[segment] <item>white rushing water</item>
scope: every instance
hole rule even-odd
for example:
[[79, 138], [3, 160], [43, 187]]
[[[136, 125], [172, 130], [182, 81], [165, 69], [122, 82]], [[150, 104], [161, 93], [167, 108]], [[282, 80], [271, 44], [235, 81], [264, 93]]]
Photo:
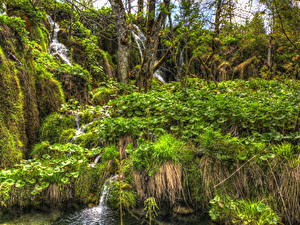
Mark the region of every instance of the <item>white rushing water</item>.
[[106, 180], [102, 188], [101, 195], [99, 201], [99, 205], [95, 207], [90, 208], [86, 208], [61, 219], [54, 224], [66, 225], [64, 224], [73, 225], [110, 225], [119, 224], [118, 221], [118, 212], [116, 212], [110, 209], [107, 205], [107, 203], [110, 191], [111, 183], [116, 180], [118, 177], [117, 175]]
[[5, 3], [2, 4], [3, 12], [0, 12], [0, 15], [7, 15], [6, 10], [7, 9]]
[[75, 113], [76, 128], [76, 136], [78, 136], [83, 133], [83, 130], [81, 126], [80, 125], [80, 115], [77, 113]]
[[[132, 30], [131, 32], [134, 39], [136, 43], [140, 54], [141, 59], [142, 61], [143, 55], [143, 51], [145, 48], [146, 37], [145, 36], [141, 30], [140, 30], [138, 26], [134, 24], [133, 27], [134, 27], [134, 31]], [[162, 76], [161, 73], [163, 72], [159, 69], [155, 72], [154, 72], [153, 76], [157, 78], [162, 82], [165, 83], [165, 81]], [[154, 62], [157, 63], [157, 60]]]
[[101, 158], [101, 154], [99, 154], [95, 159], [93, 163], [89, 165], [92, 167], [93, 169], [97, 163], [98, 163]]
[[53, 20], [48, 14], [47, 17], [50, 24], [51, 28], [53, 31], [52, 37], [50, 38], [51, 42], [49, 48], [49, 53], [55, 56], [56, 55], [58, 55], [63, 61], [65, 63], [69, 65], [71, 65], [70, 58], [69, 60], [68, 50], [65, 45], [64, 45], [58, 41], [58, 33], [60, 29], [59, 25], [55, 22]]

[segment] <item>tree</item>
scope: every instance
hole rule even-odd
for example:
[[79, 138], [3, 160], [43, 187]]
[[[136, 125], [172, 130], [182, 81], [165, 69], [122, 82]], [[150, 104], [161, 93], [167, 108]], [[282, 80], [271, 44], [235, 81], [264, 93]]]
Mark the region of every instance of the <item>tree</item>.
[[128, 79], [129, 69], [129, 48], [130, 50], [129, 36], [128, 25], [126, 21], [126, 13], [125, 8], [121, 0], [109, 0], [110, 3], [115, 17], [115, 24], [117, 32], [118, 46], [118, 72], [119, 80], [122, 82], [127, 83]]
[[156, 11], [156, 0], [147, 0], [146, 33], [146, 40], [144, 52], [140, 70], [138, 76], [138, 84], [140, 91], [143, 86], [146, 93], [151, 88], [154, 69], [157, 52], [158, 47], [161, 28], [165, 25], [167, 16], [170, 11], [170, 0], [164, 0], [160, 7], [160, 11], [157, 17], [155, 19]]

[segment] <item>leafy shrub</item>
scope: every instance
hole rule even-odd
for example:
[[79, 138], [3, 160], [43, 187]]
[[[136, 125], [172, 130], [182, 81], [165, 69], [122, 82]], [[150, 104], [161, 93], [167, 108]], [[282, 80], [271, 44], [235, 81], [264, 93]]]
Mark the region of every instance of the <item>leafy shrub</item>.
[[280, 223], [280, 219], [276, 212], [275, 212], [268, 206], [261, 201], [234, 200], [233, 200], [228, 196], [221, 197], [217, 195], [209, 202], [213, 205], [209, 213], [210, 217], [214, 220], [219, 221], [225, 221], [230, 222], [234, 224], [244, 224], [261, 225], [278, 224]]
[[38, 158], [45, 154], [47, 154], [49, 150], [50, 144], [48, 141], [43, 141], [43, 142], [35, 144], [33, 147], [32, 151], [31, 151], [30, 155], [36, 158]]
[[101, 157], [104, 162], [106, 162], [110, 160], [114, 160], [118, 159], [119, 153], [116, 147], [117, 146], [108, 146], [103, 149], [102, 157]]
[[[119, 209], [121, 204], [124, 209], [128, 210], [136, 206], [136, 194], [132, 187], [128, 184], [123, 181], [118, 181], [113, 181], [110, 185], [110, 192], [108, 198], [108, 205], [114, 209]], [[121, 195], [120, 193], [121, 190]]]
[[176, 138], [169, 134], [165, 134], [159, 138], [156, 142], [147, 142], [149, 141], [144, 142], [140, 140], [137, 148], [133, 150], [134, 149], [127, 148], [127, 151], [130, 155], [130, 159], [132, 160], [133, 168], [138, 171], [143, 171], [143, 170], [147, 171], [150, 175], [156, 172], [156, 170], [160, 166], [166, 162], [172, 162], [179, 163], [182, 155], [184, 151], [184, 147], [185, 145], [182, 141], [176, 140]]
[[13, 168], [0, 171], [0, 201], [4, 202], [8, 200], [11, 187], [21, 188], [25, 186], [32, 189], [31, 195], [36, 195], [48, 187], [51, 183], [57, 184], [70, 183], [72, 179], [76, 179], [84, 168], [89, 166], [88, 161], [89, 163], [88, 157], [94, 156], [100, 152], [96, 151], [94, 152], [73, 144], [61, 145], [57, 144], [48, 147], [46, 142], [36, 146], [36, 154], [42, 154], [41, 149], [49, 148], [47, 154], [43, 154], [40, 159], [36, 158], [22, 161]]

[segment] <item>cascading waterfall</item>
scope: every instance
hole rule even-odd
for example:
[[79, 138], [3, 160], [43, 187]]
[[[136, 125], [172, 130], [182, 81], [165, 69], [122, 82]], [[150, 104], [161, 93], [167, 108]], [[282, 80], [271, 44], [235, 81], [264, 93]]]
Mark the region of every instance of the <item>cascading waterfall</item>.
[[51, 30], [53, 30], [53, 33], [51, 41], [49, 48], [49, 53], [55, 56], [56, 55], [58, 55], [63, 61], [65, 63], [69, 65], [71, 65], [71, 63], [68, 54], [68, 50], [65, 45], [64, 45], [58, 41], [58, 33], [60, 29], [59, 25], [55, 22], [53, 20], [48, 14], [47, 17], [51, 27]]
[[109, 196], [111, 184], [114, 181], [118, 178], [118, 175], [111, 177], [105, 181], [104, 186], [103, 184], [101, 195], [99, 201], [99, 205], [95, 207], [89, 208], [84, 209], [69, 216], [60, 220], [57, 224], [71, 224], [94, 225], [101, 225], [116, 224], [116, 218], [118, 214], [107, 206], [107, 201]]
[[[141, 58], [142, 61], [143, 57], [143, 51], [145, 47], [146, 38], [142, 31], [140, 30], [138, 26], [134, 24], [133, 26], [137, 33], [136, 33], [132, 30], [131, 32], [134, 39], [137, 45]], [[162, 82], [165, 83], [165, 81], [162, 76], [161, 77], [162, 71], [159, 69], [152, 75], [157, 78]], [[157, 61], [157, 59], [155, 62], [156, 65]]]
[[102, 209], [106, 207], [107, 207], [107, 202], [109, 194], [110, 188], [110, 184], [118, 178], [118, 175], [114, 175], [116, 176], [111, 177], [105, 181], [104, 185], [103, 186], [99, 202], [99, 206], [98, 207]]

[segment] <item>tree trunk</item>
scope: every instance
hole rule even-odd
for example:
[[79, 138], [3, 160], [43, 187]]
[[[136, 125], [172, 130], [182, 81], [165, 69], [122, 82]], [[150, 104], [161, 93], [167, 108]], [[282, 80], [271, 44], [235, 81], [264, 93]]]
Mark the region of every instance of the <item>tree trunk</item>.
[[124, 6], [121, 0], [109, 0], [110, 3], [112, 7], [112, 10], [115, 16], [115, 23], [118, 36], [118, 77], [121, 82], [127, 83], [128, 79], [129, 69], [129, 45], [128, 30], [128, 26], [126, 20], [126, 14]]
[[138, 0], [138, 7], [137, 18], [138, 24], [142, 25], [144, 22], [143, 17], [144, 1], [145, 0]]
[[74, 1], [72, 0], [72, 6], [71, 13], [70, 24], [69, 29], [68, 38], [70, 41], [70, 39], [72, 35], [72, 29], [73, 21], [74, 7]]
[[268, 63], [269, 70], [271, 73], [273, 64], [272, 59], [273, 58], [272, 53], [273, 52], [272, 49], [273, 49], [272, 42], [273, 39], [271, 35], [269, 35], [269, 39], [268, 54], [268, 60], [267, 64]]
[[[167, 13], [162, 10], [155, 21], [155, 15], [156, 7], [155, 9], [156, 0], [148, 0], [147, 7], [147, 11], [146, 34], [146, 41], [141, 68], [139, 73], [138, 82], [140, 91], [143, 85], [145, 92], [146, 92], [151, 88], [153, 75], [153, 71], [157, 52], [159, 41], [159, 34], [160, 30], [165, 23], [167, 17]], [[165, 8], [169, 9], [170, 4], [170, 0], [164, 0]]]

